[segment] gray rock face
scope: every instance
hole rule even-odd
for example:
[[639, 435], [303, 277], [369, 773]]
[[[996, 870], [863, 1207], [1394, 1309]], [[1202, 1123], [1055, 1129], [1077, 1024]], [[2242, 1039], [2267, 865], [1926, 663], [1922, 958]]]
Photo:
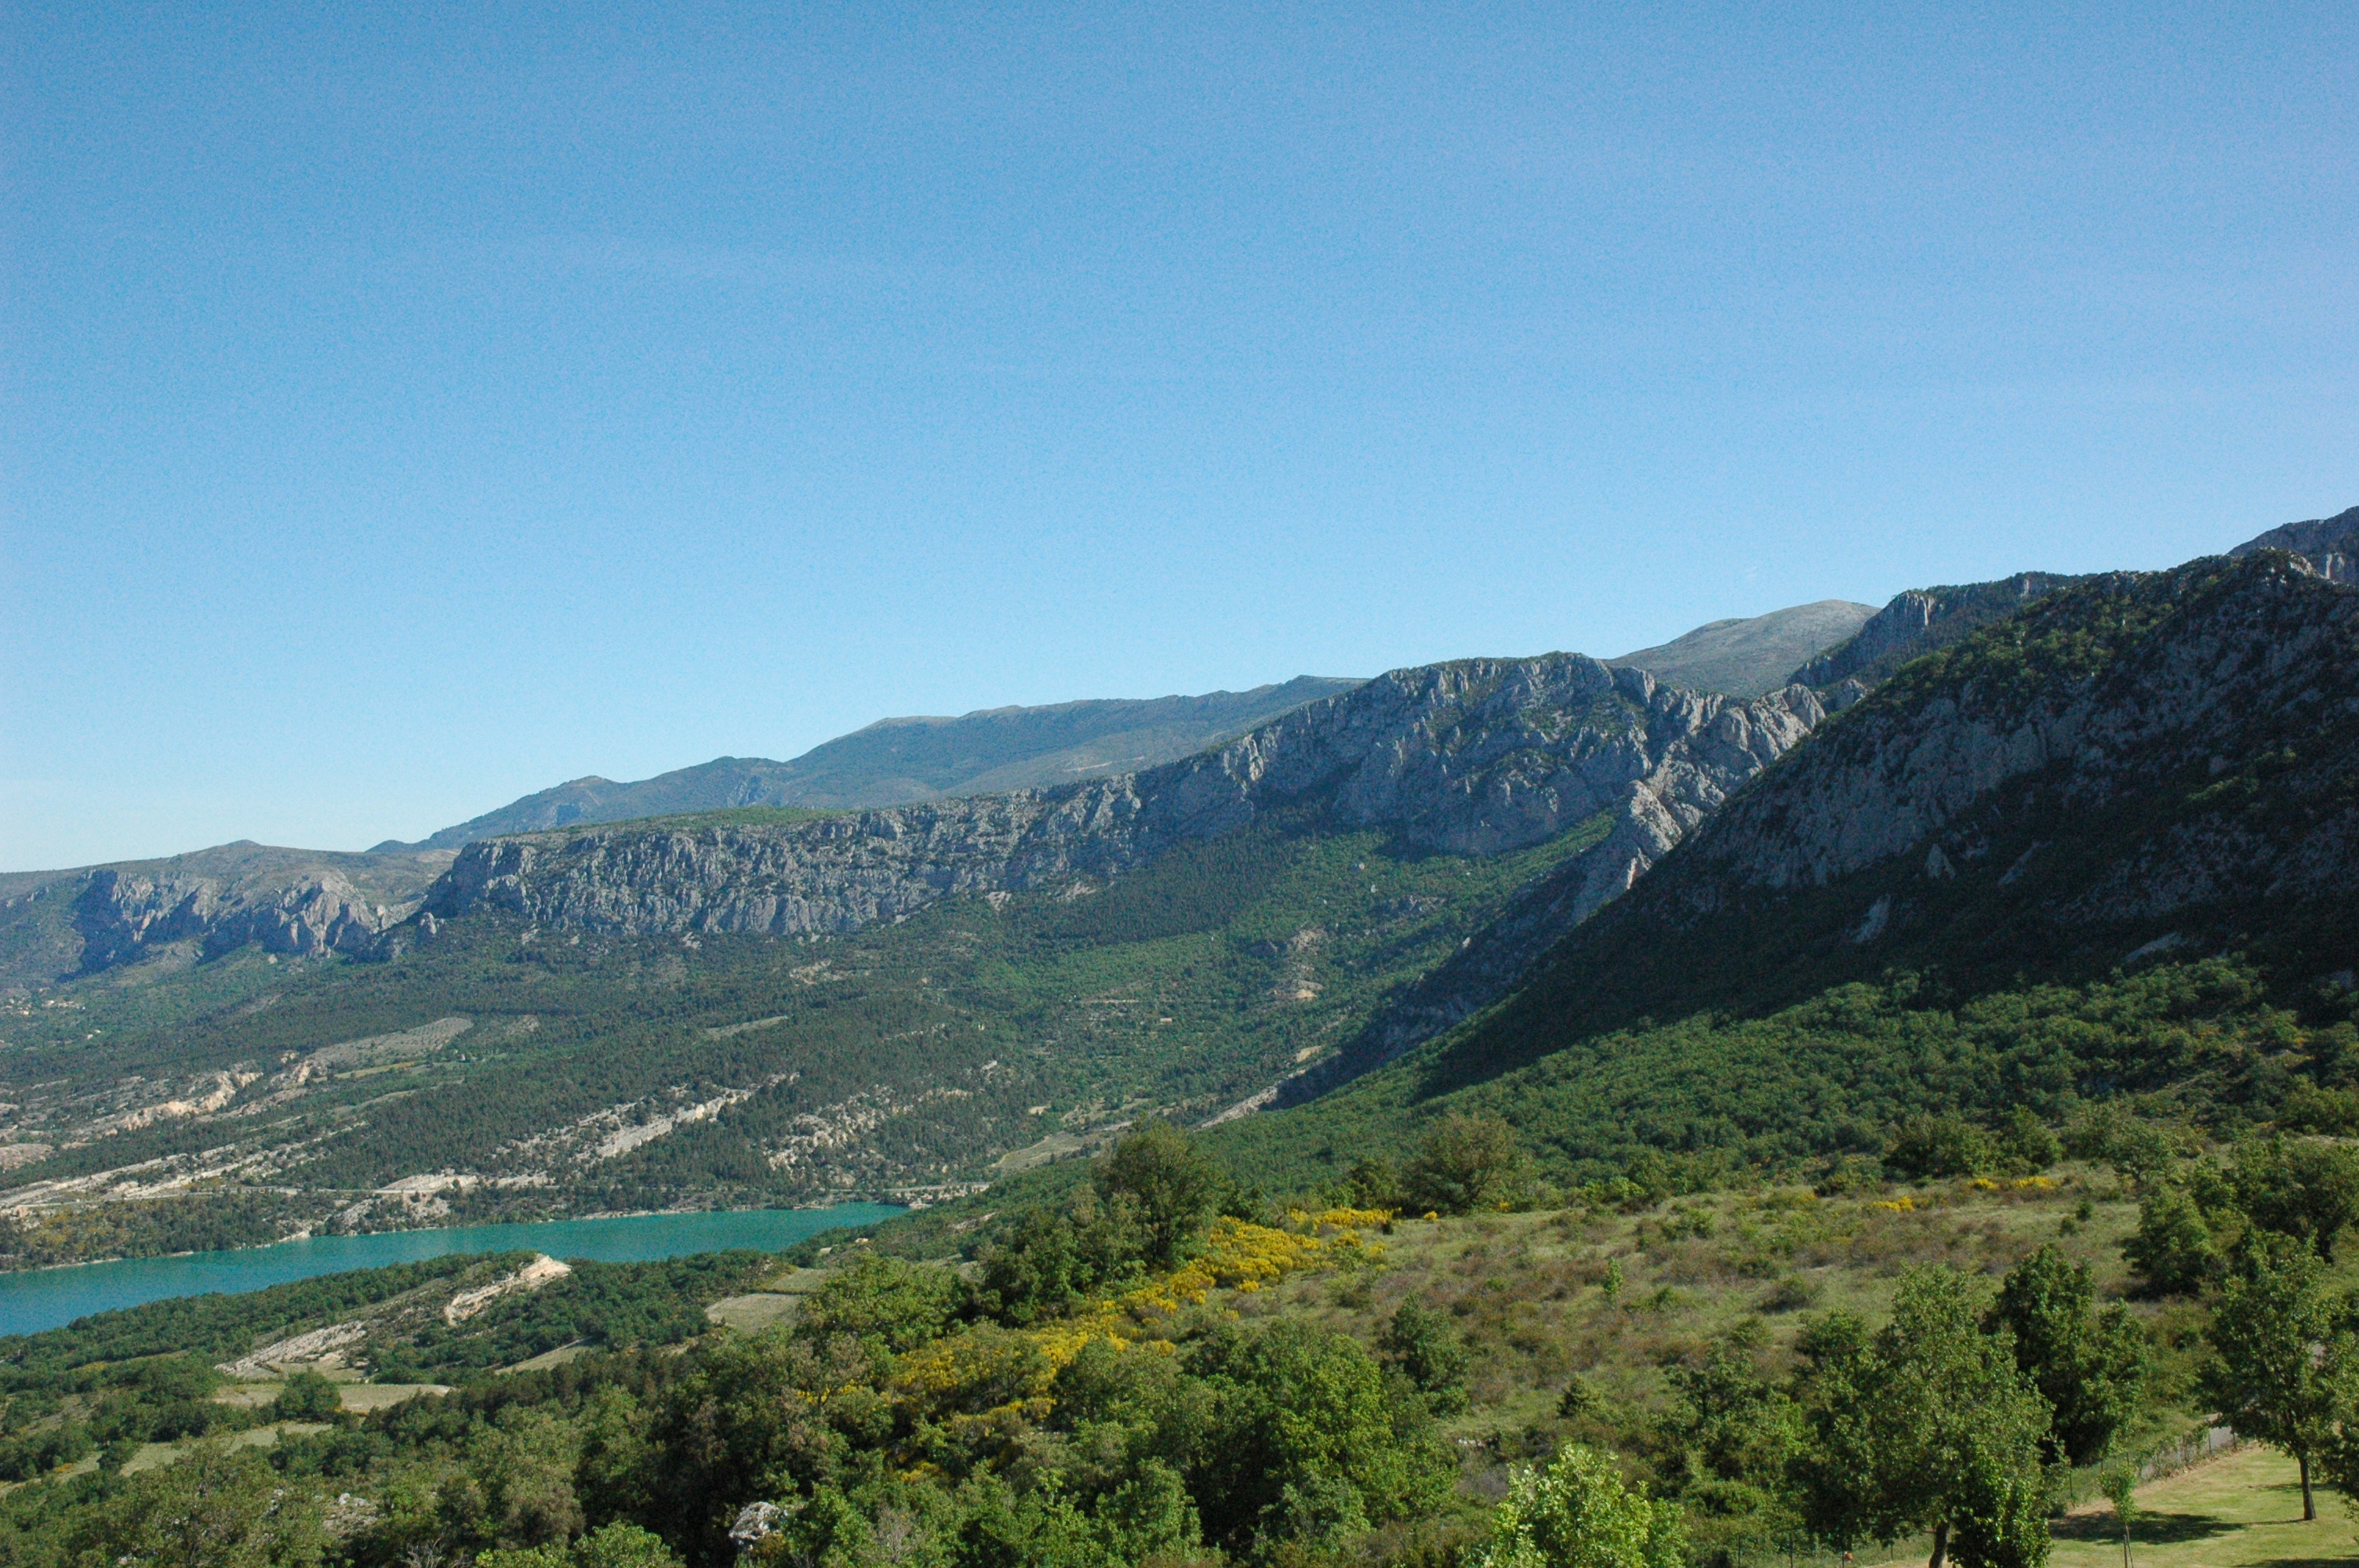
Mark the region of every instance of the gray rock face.
[[452, 858], [446, 852], [400, 856], [342, 855], [238, 844], [162, 860], [126, 863], [74, 873], [81, 884], [69, 907], [71, 923], [81, 938], [79, 968], [85, 974], [138, 959], [170, 944], [188, 943], [209, 957], [255, 942], [269, 952], [299, 956], [369, 951], [383, 933], [416, 912], [428, 887]]
[[452, 849], [480, 839], [575, 826], [752, 806], [853, 809], [1055, 785], [1131, 772], [1183, 758], [1306, 703], [1353, 689], [1355, 679], [1301, 676], [1284, 684], [1185, 697], [1082, 701], [1043, 707], [990, 709], [956, 717], [886, 719], [786, 762], [731, 756], [629, 784], [592, 776], [553, 786], [408, 846], [387, 841], [376, 849]]
[[2264, 549], [2283, 549], [2300, 556], [2324, 577], [2336, 583], [2349, 583], [2359, 579], [2359, 507], [2353, 507], [2332, 517], [2289, 524], [2268, 531], [2230, 550], [2231, 557], [2241, 557]]
[[[1706, 908], [1725, 890], [1818, 886], [1901, 855], [1925, 859], [1930, 879], [1973, 852], [1971, 842], [1945, 843], [1959, 823], [2011, 785], [2041, 774], [2057, 781], [2067, 811], [2086, 813], [2188, 771], [2209, 774], [2245, 770], [2293, 727], [2308, 741], [2281, 786], [2328, 800], [2354, 761], [2332, 749], [2330, 737], [2359, 712], [2352, 659], [2359, 638], [2359, 596], [2332, 588], [2303, 560], [2273, 557], [2230, 568], [2217, 558], [2168, 574], [2124, 574], [2088, 584], [2076, 594], [2072, 625], [2106, 624], [2104, 600], [2147, 616], [2164, 594], [2173, 607], [2121, 654], [2079, 675], [2058, 671], [2027, 688], [1995, 665], [1990, 673], [1904, 692], [1888, 687], [1829, 726], [1774, 784], [1734, 803], [1690, 849], [1690, 903]], [[2193, 817], [2150, 844], [2138, 862], [2119, 864], [2083, 895], [2083, 915], [2134, 919], [2210, 900], [2267, 869], [2266, 891], [2292, 897], [2329, 889], [2353, 867], [2347, 811], [2318, 815], [2297, 843], [2281, 843], [2231, 816]], [[2027, 637], [2046, 630], [2038, 614], [2026, 621]]]
[[1335, 829], [1384, 828], [1423, 849], [1462, 854], [1503, 853], [1540, 842], [1607, 812], [1614, 817], [1608, 837], [1583, 855], [1564, 908], [1576, 919], [1614, 897], [1741, 784], [1800, 740], [1826, 713], [1816, 695], [1796, 687], [1748, 701], [1660, 687], [1647, 675], [1571, 654], [1527, 659], [1463, 661], [1392, 672], [1349, 693], [1304, 706], [1223, 747], [1164, 767], [1070, 786], [863, 811], [807, 823], [673, 829], [653, 825], [515, 837], [469, 845], [426, 902], [432, 915], [448, 918], [484, 905], [511, 910], [542, 925], [634, 935], [670, 931], [840, 932], [908, 914], [946, 896], [1044, 887], [1118, 875], [1177, 844], [1237, 830], [1272, 809], [1310, 809]]
[[2047, 594], [2082, 579], [2032, 571], [1991, 582], [1912, 590], [1900, 594], [1865, 621], [1850, 640], [1802, 663], [1788, 677], [1792, 682], [1821, 689], [1855, 682], [1867, 688], [1888, 676], [1903, 663], [1956, 641], [2019, 611]]

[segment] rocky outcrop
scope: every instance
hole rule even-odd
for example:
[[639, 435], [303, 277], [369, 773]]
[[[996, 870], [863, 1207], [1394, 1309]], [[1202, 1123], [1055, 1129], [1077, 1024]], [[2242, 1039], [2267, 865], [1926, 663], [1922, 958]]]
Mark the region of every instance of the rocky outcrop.
[[[2359, 709], [2352, 660], [2359, 601], [2295, 557], [2261, 556], [2234, 565], [2218, 557], [2164, 574], [2122, 574], [2093, 581], [2037, 609], [1974, 649], [1940, 680], [1884, 690], [1846, 714], [1766, 788], [1735, 804], [1690, 850], [1702, 903], [1713, 883], [1771, 890], [1821, 885], [1901, 855], [1927, 858], [1930, 876], [1974, 854], [1973, 844], [1940, 838], [2012, 783], [2049, 775], [2064, 810], [2083, 815], [2191, 768], [2212, 774], [2242, 771], [2291, 726], [2310, 728], [2313, 743]], [[2241, 841], [2205, 850], [2189, 838], [2189, 856], [2252, 866], [2258, 846]], [[2324, 789], [2351, 759], [2305, 755], [2292, 772], [2315, 771]], [[2159, 860], [2129, 880], [2151, 886], [2163, 872]]]
[[2359, 579], [2359, 507], [2353, 507], [2332, 517], [2295, 523], [2272, 529], [2230, 550], [2231, 557], [2240, 557], [2267, 549], [2282, 549], [2300, 556], [2322, 576], [2341, 585]]
[[1898, 595], [1863, 623], [1850, 640], [1802, 663], [1788, 678], [1791, 682], [1823, 690], [1854, 684], [1861, 692], [1890, 676], [1901, 664], [1964, 638], [1985, 626], [2017, 613], [2035, 600], [2082, 579], [2031, 571], [1992, 582], [1911, 590]]
[[78, 875], [81, 884], [70, 905], [70, 922], [81, 939], [79, 970], [88, 973], [135, 961], [172, 945], [188, 944], [205, 957], [255, 943], [271, 953], [299, 956], [370, 951], [382, 934], [416, 912], [429, 885], [451, 861], [448, 852], [395, 856], [327, 854], [241, 843], [168, 860], [93, 868]]
[[1462, 661], [1392, 672], [1349, 693], [1304, 706], [1223, 747], [1164, 767], [1071, 786], [858, 812], [800, 823], [668, 828], [660, 824], [506, 838], [468, 846], [426, 903], [438, 920], [485, 906], [510, 910], [541, 925], [634, 935], [667, 931], [839, 932], [907, 915], [946, 896], [1024, 890], [1116, 876], [1179, 843], [1230, 833], [1273, 811], [1308, 812], [1333, 829], [1384, 828], [1420, 849], [1489, 855], [1522, 849], [1610, 813], [1608, 836], [1582, 856], [1563, 906], [1575, 920], [1618, 893], [1737, 786], [1800, 740], [1826, 713], [1816, 695], [1798, 687], [1747, 701], [1658, 687], [1650, 676], [1571, 654], [1527, 659]]

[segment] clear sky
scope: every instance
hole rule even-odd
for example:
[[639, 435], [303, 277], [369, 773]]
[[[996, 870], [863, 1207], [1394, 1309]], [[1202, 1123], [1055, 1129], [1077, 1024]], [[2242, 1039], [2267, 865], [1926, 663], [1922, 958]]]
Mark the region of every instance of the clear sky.
[[2028, 569], [2162, 566], [2359, 502], [2358, 6], [2328, 4], [1727, 6], [519, 5], [141, 5], [17, 0], [0, 19], [0, 868], [174, 852], [237, 838], [343, 849], [421, 834], [570, 776], [637, 777], [725, 753], [786, 756], [883, 715], [1211, 689], [1482, 654], [1629, 650], [1714, 618]]

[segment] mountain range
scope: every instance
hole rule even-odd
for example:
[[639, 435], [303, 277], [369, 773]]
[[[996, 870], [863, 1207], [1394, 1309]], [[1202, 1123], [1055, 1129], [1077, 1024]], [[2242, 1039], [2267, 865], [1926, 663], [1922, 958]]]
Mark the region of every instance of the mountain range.
[[[1647, 1149], [1690, 1161], [1842, 1159], [1915, 1108], [2134, 1090], [2275, 1116], [2306, 1071], [2239, 1041], [2270, 1007], [2310, 1017], [2353, 989], [2346, 887], [2359, 830], [2344, 794], [2359, 737], [2357, 508], [2168, 572], [2019, 577], [1715, 624], [1624, 658], [1478, 659], [1232, 694], [887, 722], [785, 763], [713, 763], [639, 785], [566, 785], [414, 846], [341, 858], [238, 846], [160, 862], [0, 881], [0, 957], [19, 985], [0, 1021], [8, 1212], [120, 1250], [158, 1249], [233, 1211], [254, 1235], [593, 1210], [864, 1195], [938, 1200], [1076, 1152], [1148, 1112], [1216, 1125], [1240, 1162], [1297, 1185], [1454, 1106], [1508, 1116], [1551, 1170], [1609, 1173]], [[1139, 769], [1118, 764], [1193, 732], [1214, 741]]]

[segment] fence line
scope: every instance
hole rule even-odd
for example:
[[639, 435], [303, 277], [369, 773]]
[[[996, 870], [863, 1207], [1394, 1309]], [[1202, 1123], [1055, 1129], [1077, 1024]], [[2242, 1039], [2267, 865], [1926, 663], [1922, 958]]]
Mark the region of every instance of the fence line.
[[2244, 1446], [2243, 1442], [2228, 1426], [2212, 1426], [2170, 1447], [2156, 1451], [2140, 1463], [2136, 1470], [2139, 1482], [2151, 1481], [2178, 1473], [2216, 1454]]

